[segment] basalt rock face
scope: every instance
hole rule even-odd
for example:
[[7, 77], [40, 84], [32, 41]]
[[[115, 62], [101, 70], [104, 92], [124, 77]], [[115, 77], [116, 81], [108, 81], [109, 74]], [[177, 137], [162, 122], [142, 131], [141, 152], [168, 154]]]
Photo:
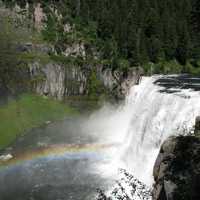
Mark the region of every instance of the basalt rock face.
[[[32, 90], [41, 95], [49, 96], [59, 100], [62, 100], [67, 97], [72, 96], [78, 96], [87, 95], [89, 92], [88, 88], [91, 80], [91, 75], [95, 72], [96, 79], [101, 83], [102, 87], [104, 87], [106, 91], [117, 99], [124, 99], [130, 89], [133, 85], [138, 84], [141, 76], [144, 72], [139, 68], [130, 68], [128, 71], [124, 72], [116, 70], [114, 71], [108, 68], [104, 69], [103, 65], [99, 64], [92, 65], [90, 63], [79, 65], [71, 63], [66, 64], [62, 64], [62, 62], [57, 62], [53, 60], [49, 57], [49, 54], [56, 54], [55, 49], [50, 45], [38, 44], [34, 44], [29, 43], [18, 45], [18, 51], [24, 53], [28, 53], [35, 55], [39, 55], [43, 57], [47, 57], [43, 63], [37, 58], [28, 63], [28, 67], [30, 74], [30, 78], [32, 85]], [[67, 48], [67, 54], [62, 56], [67, 58], [72, 57], [75, 59], [80, 56], [85, 60], [85, 49], [82, 43], [82, 48], [74, 48], [69, 45]], [[94, 57], [95, 60], [95, 54]]]
[[[52, 97], [56, 99], [61, 100], [70, 96], [80, 96], [88, 94], [88, 87], [90, 76], [92, 69], [89, 67], [84, 68], [80, 66], [71, 65], [69, 66], [65, 66], [61, 64], [53, 62], [54, 61], [44, 64], [39, 63], [41, 62], [35, 61], [36, 62], [29, 63], [28, 66], [30, 74], [30, 79], [32, 84], [32, 90], [38, 94]], [[139, 83], [141, 72], [137, 69], [130, 69], [126, 78], [123, 75], [123, 73], [117, 72], [113, 72], [110, 70], [103, 70], [102, 67], [96, 67], [96, 74], [97, 78], [105, 89], [115, 97], [118, 99], [124, 99], [128, 92], [131, 86]]]
[[32, 82], [33, 88], [38, 94], [43, 95], [55, 97], [56, 99], [61, 100], [64, 95], [65, 85], [64, 86], [65, 76], [65, 72], [63, 67], [59, 65], [53, 63], [49, 63], [43, 66], [40, 66], [40, 63], [36, 62], [29, 64], [29, 65]]
[[198, 136], [200, 135], [200, 117], [199, 115], [196, 119], [195, 125], [195, 129], [194, 133], [197, 137]]
[[124, 99], [125, 95], [126, 97], [128, 93], [129, 92], [131, 87], [134, 85], [135, 85], [139, 84], [141, 77], [144, 73], [143, 69], [139, 67], [137, 68], [130, 68], [126, 73], [122, 73], [118, 72], [120, 75], [117, 80], [118, 80], [118, 84], [117, 91], [118, 98], [120, 98]]
[[197, 117], [195, 128], [195, 135], [191, 136], [186, 136], [172, 137], [166, 140], [162, 146], [159, 154], [155, 163], [154, 169], [153, 173], [155, 181], [153, 192], [153, 200], [199, 200], [200, 198], [200, 139], [197, 133], [199, 133], [200, 129], [200, 119]]
[[42, 64], [38, 62], [36, 62], [29, 64], [29, 66], [32, 84], [32, 89], [37, 93], [41, 95], [49, 96], [59, 100], [63, 100], [64, 98], [68, 96], [83, 95], [87, 92], [87, 78], [83, 71], [82, 71], [80, 67], [75, 66], [71, 66], [67, 67], [62, 65], [58, 63], [50, 62], [46, 64]]
[[[117, 99], [124, 99], [131, 87], [136, 84], [139, 83], [140, 77], [143, 73], [140, 68], [130, 68], [125, 72], [118, 70], [113, 71], [112, 69], [104, 67], [101, 63], [100, 54], [92, 44], [87, 44], [81, 39], [74, 39], [62, 44], [57, 45], [49, 44], [42, 40], [41, 33], [45, 26], [46, 15], [41, 3], [36, 1], [33, 5], [27, 3], [22, 7], [16, 4], [12, 10], [8, 8], [0, 5], [0, 14], [11, 16], [16, 27], [20, 27], [21, 32], [24, 33], [25, 40], [20, 40], [15, 44], [16, 50], [22, 58], [19, 63], [24, 65], [20, 70], [20, 75], [11, 77], [13, 80], [24, 75], [20, 80], [20, 85], [16, 88], [10, 88], [17, 93], [23, 88], [23, 93], [30, 90], [37, 93], [37, 94], [52, 97], [59, 100], [62, 100], [70, 96], [77, 96], [88, 95], [91, 88], [100, 89], [96, 92], [98, 97], [100, 92], [110, 94]], [[72, 35], [76, 35], [76, 26], [66, 22], [63, 28], [64, 32]], [[56, 9], [51, 8], [58, 21], [63, 18]], [[37, 31], [36, 35], [32, 33], [32, 29], [29, 27], [34, 27]], [[56, 60], [55, 56], [61, 58]], [[61, 59], [69, 60], [66, 62]], [[0, 91], [2, 87], [0, 82]], [[22, 80], [26, 80], [22, 83], [21, 85]]]
[[102, 66], [97, 69], [97, 75], [99, 79], [103, 84], [110, 92], [114, 97], [115, 95], [116, 99], [124, 99], [125, 97], [128, 93], [133, 85], [139, 84], [141, 77], [144, 73], [142, 69], [138, 67], [139, 68], [130, 68], [127, 72], [123, 72], [118, 70], [113, 71], [110, 69], [103, 69], [103, 66]]

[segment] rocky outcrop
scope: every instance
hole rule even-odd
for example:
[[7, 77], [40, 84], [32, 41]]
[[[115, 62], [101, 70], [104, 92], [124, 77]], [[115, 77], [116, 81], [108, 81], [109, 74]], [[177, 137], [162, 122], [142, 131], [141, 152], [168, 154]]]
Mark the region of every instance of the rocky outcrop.
[[[65, 97], [86, 95], [90, 93], [91, 87], [94, 95], [95, 92], [99, 94], [105, 92], [119, 99], [124, 99], [131, 87], [139, 82], [142, 71], [140, 68], [132, 68], [125, 72], [117, 70], [113, 71], [112, 69], [104, 68], [100, 61], [100, 54], [94, 46], [85, 43], [85, 41], [78, 37], [76, 37], [76, 26], [66, 22], [63, 28], [64, 33], [68, 33], [69, 39], [61, 44], [57, 45], [48, 44], [42, 40], [37, 41], [40, 32], [45, 26], [45, 22], [46, 16], [41, 2], [36, 2], [32, 4], [25, 3], [22, 7], [16, 4], [13, 9], [9, 9], [4, 6], [0, 8], [0, 14], [5, 15], [12, 16], [14, 24], [22, 30], [22, 26], [27, 39], [17, 42], [16, 43], [16, 50], [22, 58], [22, 65], [27, 64], [29, 73], [27, 75], [27, 69], [24, 68], [19, 70], [26, 76], [26, 82], [24, 81], [28, 88], [41, 95], [49, 96], [62, 101]], [[49, 6], [50, 10], [54, 14], [58, 21], [62, 20], [62, 16], [56, 8]], [[30, 27], [34, 27], [38, 32], [36, 35], [32, 34]], [[54, 56], [60, 57], [60, 60], [52, 59]], [[92, 89], [99, 90], [97, 92]], [[17, 79], [14, 76], [13, 79]], [[95, 72], [95, 77], [93, 76]], [[16, 91], [18, 92], [18, 87]]]
[[56, 99], [60, 100], [64, 97], [65, 87], [65, 68], [60, 65], [52, 63], [49, 63], [45, 65], [41, 66], [40, 65], [38, 62], [33, 62], [35, 63], [29, 64], [30, 72], [33, 84], [33, 88], [38, 94], [43, 95], [55, 97]]
[[[49, 96], [59, 100], [62, 100], [67, 97], [72, 96], [80, 96], [88, 94], [88, 82], [90, 78], [92, 68], [85, 68], [81, 66], [73, 65], [66, 66], [62, 64], [51, 61], [45, 64], [35, 61], [28, 64], [29, 68], [32, 90], [41, 95]], [[136, 69], [131, 69], [127, 77], [123, 77], [123, 73], [117, 72], [113, 72], [110, 70], [102, 70], [102, 66], [100, 69], [96, 70], [96, 75], [106, 90], [118, 99], [124, 99], [130, 88], [132, 86], [139, 83], [141, 73]]]
[[195, 126], [194, 134], [197, 136], [199, 136], [200, 134], [200, 117], [199, 115], [196, 119]]
[[143, 71], [141, 68], [130, 68], [127, 72], [123, 72], [118, 70], [113, 71], [110, 69], [103, 69], [103, 66], [101, 66], [97, 68], [97, 75], [99, 79], [108, 90], [118, 99], [124, 99], [130, 90], [130, 88], [134, 85], [139, 84], [141, 76], [145, 73]]
[[67, 67], [61, 64], [53, 62], [50, 62], [46, 64], [42, 64], [38, 62], [34, 62], [29, 64], [30, 73], [32, 85], [32, 89], [37, 93], [41, 95], [49, 96], [59, 100], [63, 100], [64, 97], [69, 96], [82, 95], [86, 93], [87, 87], [87, 78], [81, 68], [77, 66], [69, 66]]
[[153, 173], [155, 181], [153, 192], [153, 200], [199, 200], [200, 198], [200, 139], [197, 134], [200, 130], [200, 118], [198, 117], [196, 121], [195, 130], [195, 135], [189, 136], [184, 136], [172, 137], [166, 140], [162, 146], [159, 154], [155, 163], [154, 169]]
[[36, 30], [40, 31], [42, 30], [44, 25], [44, 21], [46, 16], [43, 10], [41, 3], [38, 2], [35, 6], [34, 8], [34, 12], [33, 14], [34, 18], [34, 22], [35, 28]]
[[[96, 78], [108, 92], [110, 94], [118, 99], [124, 99], [130, 89], [133, 85], [138, 84], [141, 76], [144, 72], [139, 68], [131, 68], [125, 72], [119, 71], [117, 70], [113, 71], [109, 68], [104, 69], [103, 65], [99, 64], [92, 64], [87, 62], [80, 64], [74, 64], [71, 62], [67, 63], [63, 63], [58, 61], [52, 60], [50, 54], [56, 54], [54, 49], [51, 45], [37, 44], [28, 43], [24, 44], [18, 44], [18, 51], [32, 55], [38, 55], [33, 60], [29, 62], [28, 66], [30, 73], [31, 80], [33, 87], [32, 87], [34, 91], [41, 95], [45, 95], [53, 97], [57, 99], [61, 100], [69, 96], [79, 96], [88, 94], [88, 86], [91, 74], [95, 71]], [[80, 57], [85, 60], [86, 53], [85, 49], [84, 44], [80, 43], [79, 44], [70, 46], [69, 44], [67, 47], [67, 52], [63, 53], [62, 58], [68, 58], [79, 59]], [[45, 62], [38, 61], [40, 57], [45, 58]]]
[[87, 90], [87, 86], [89, 74], [87, 71], [80, 66], [71, 65], [71, 66], [65, 68], [65, 97], [72, 96], [77, 96], [86, 95], [88, 91]]
[[76, 57], [80, 57], [84, 59], [85, 59], [86, 55], [85, 47], [83, 43], [79, 42], [75, 42], [77, 43], [73, 43], [69, 45], [65, 45], [64, 52], [63, 50], [62, 54], [67, 57], [68, 56]]
[[118, 85], [117, 90], [118, 98], [120, 98], [124, 99], [124, 98], [128, 93], [133, 85], [135, 85], [139, 84], [141, 77], [144, 73], [143, 69], [139, 67], [135, 68], [131, 68], [125, 73], [119, 73], [120, 75], [117, 80], [118, 80]]
[[14, 157], [10, 154], [5, 154], [7, 155], [0, 155], [0, 163], [3, 162], [5, 162], [13, 158]]
[[51, 54], [55, 53], [55, 49], [54, 49], [53, 45], [47, 44], [34, 44], [30, 42], [31, 43], [18, 43], [16, 47], [16, 50], [20, 53], [24, 53], [22, 52], [29, 53], [45, 54]]

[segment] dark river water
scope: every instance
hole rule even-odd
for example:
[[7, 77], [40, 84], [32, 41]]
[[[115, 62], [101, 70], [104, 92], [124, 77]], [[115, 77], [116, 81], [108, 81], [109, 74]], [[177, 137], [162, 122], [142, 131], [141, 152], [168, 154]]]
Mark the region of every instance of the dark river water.
[[106, 189], [112, 181], [112, 178], [103, 175], [101, 170], [98, 170], [100, 165], [107, 164], [109, 159], [105, 151], [109, 152], [110, 147], [112, 146], [100, 144], [97, 138], [86, 133], [83, 120], [80, 117], [70, 118], [63, 121], [50, 124], [33, 130], [28, 134], [20, 139], [11, 147], [6, 150], [6, 153], [11, 153], [14, 157], [14, 159], [0, 167], [0, 200], [66, 200], [71, 199], [78, 200], [95, 199], [96, 191], [97, 188], [102, 188]]

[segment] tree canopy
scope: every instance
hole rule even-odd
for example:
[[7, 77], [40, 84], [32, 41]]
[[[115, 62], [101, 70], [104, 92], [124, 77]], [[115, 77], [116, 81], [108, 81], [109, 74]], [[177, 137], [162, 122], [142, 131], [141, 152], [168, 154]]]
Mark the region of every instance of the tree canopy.
[[[97, 0], [46, 0], [44, 1], [40, 1], [44, 7], [48, 7], [50, 4], [56, 6], [63, 16], [63, 24], [70, 21], [79, 25], [77, 26], [84, 31], [88, 28], [87, 34], [91, 36], [101, 50], [103, 59], [109, 59], [112, 67], [116, 63], [116, 58], [125, 59], [130, 63], [130, 66], [135, 66], [142, 65], [149, 62], [157, 63], [163, 60], [168, 61], [177, 59], [180, 64], [185, 65], [189, 60], [196, 66], [198, 66], [200, 55], [200, 2], [197, 0], [181, 0], [177, 1], [171, 0]], [[55, 30], [52, 23], [53, 19], [49, 18], [48, 21], [52, 31], [50, 35], [52, 38]], [[27, 0], [17, 1], [25, 5], [26, 2], [35, 3], [36, 1]], [[8, 0], [5, 2], [13, 2], [12, 0]]]

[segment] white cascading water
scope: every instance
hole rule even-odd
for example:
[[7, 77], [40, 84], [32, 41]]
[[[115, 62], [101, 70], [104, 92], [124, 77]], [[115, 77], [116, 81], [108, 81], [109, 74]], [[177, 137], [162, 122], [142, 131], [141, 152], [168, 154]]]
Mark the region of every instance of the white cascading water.
[[108, 154], [112, 162], [108, 162], [98, 167], [102, 172], [103, 175], [112, 175], [117, 168], [124, 168], [130, 172], [139, 180], [148, 186], [151, 187], [153, 183], [153, 167], [161, 145], [165, 139], [170, 136], [187, 133], [193, 128], [196, 116], [200, 115], [200, 91], [195, 91], [191, 89], [180, 89], [180, 91], [175, 93], [159, 92], [164, 88], [153, 83], [162, 76], [154, 76], [150, 77], [143, 77], [140, 84], [132, 87], [128, 95], [124, 104], [119, 108], [110, 106], [106, 106], [97, 113], [93, 114], [90, 119], [86, 131], [99, 138], [99, 142], [112, 144], [116, 147], [111, 151], [110, 148]]
[[196, 116], [200, 115], [200, 92], [194, 91], [190, 89], [184, 89], [176, 93], [171, 93], [159, 92], [162, 88], [154, 83], [160, 76], [154, 76], [152, 77], [143, 77], [141, 83], [131, 89], [125, 105], [131, 113], [131, 117], [127, 133], [125, 139], [123, 147], [121, 151], [121, 157], [125, 164], [126, 168], [132, 172], [139, 180], [148, 185], [151, 186], [153, 182], [153, 178], [152, 175], [154, 163], [158, 154], [160, 147], [164, 140], [170, 136], [187, 133], [194, 127]]

